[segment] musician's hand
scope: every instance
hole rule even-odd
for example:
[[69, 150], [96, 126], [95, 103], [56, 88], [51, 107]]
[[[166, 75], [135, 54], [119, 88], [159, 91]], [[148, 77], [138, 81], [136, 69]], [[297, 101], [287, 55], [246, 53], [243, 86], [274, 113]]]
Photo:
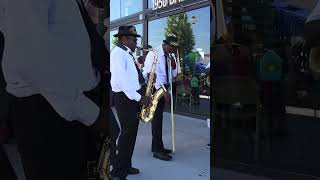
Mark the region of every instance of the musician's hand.
[[139, 102], [141, 104], [148, 107], [149, 105], [150, 107], [151, 102], [151, 98], [147, 96], [142, 96]]
[[107, 111], [100, 111], [100, 113], [96, 121], [90, 126], [93, 130], [97, 132], [101, 132], [106, 135], [108, 134], [108, 125], [107, 123], [108, 121], [107, 117], [108, 119]]
[[[154, 74], [154, 78], [155, 80], [157, 76], [155, 72]], [[149, 79], [150, 73], [147, 74], [148, 79]]]
[[164, 94], [165, 102], [170, 105], [171, 103], [171, 97], [169, 92], [168, 92]]

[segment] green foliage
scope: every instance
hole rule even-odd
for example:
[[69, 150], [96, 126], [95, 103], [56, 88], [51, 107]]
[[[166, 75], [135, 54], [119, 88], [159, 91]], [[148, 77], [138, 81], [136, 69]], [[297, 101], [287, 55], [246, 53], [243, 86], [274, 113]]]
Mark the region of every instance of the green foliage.
[[165, 36], [172, 34], [173, 34], [178, 38], [179, 50], [180, 63], [182, 68], [183, 73], [184, 72], [185, 62], [181, 59], [190, 53], [193, 49], [195, 44], [195, 39], [193, 31], [190, 22], [188, 22], [188, 15], [185, 13], [180, 13], [182, 14], [175, 15], [168, 17], [166, 24], [165, 32]]

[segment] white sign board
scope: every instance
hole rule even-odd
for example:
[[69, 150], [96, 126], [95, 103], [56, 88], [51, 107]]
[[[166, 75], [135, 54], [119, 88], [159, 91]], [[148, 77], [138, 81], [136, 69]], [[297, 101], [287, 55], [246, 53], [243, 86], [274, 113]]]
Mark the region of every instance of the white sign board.
[[183, 0], [153, 0], [153, 10], [155, 10], [163, 8], [174, 5], [175, 4], [185, 1]]

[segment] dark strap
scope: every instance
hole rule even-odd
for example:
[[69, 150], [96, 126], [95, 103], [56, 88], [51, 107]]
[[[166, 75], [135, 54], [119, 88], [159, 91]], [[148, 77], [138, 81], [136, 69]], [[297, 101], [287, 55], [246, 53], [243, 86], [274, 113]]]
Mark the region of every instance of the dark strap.
[[82, 0], [77, 0], [77, 3], [83, 19], [85, 25], [90, 39], [91, 47], [91, 58], [93, 67], [97, 70], [102, 74], [108, 70], [109, 70], [109, 63], [108, 59], [110, 58], [110, 54], [109, 54], [104, 40], [99, 34], [96, 28], [96, 25], [94, 24], [87, 11]]
[[167, 85], [168, 83], [169, 85], [169, 81], [168, 68], [168, 59], [167, 55], [163, 55], [165, 56], [165, 62], [166, 60], [165, 64], [166, 68], [165, 66], [166, 72]]
[[2, 64], [2, 59], [5, 43], [5, 39], [3, 34], [0, 30], [0, 86], [1, 90], [0, 92], [5, 91], [6, 86], [6, 82], [3, 75]]
[[117, 46], [122, 49], [129, 53], [132, 57], [133, 59], [133, 61], [135, 65], [138, 75], [139, 80], [138, 78], [140, 84], [145, 84], [145, 79], [143, 77], [142, 73], [138, 67], [135, 61], [135, 59], [132, 53], [127, 51], [129, 50], [123, 45], [118, 43]]
[[101, 79], [97, 87], [89, 91], [84, 92], [86, 96], [98, 105], [103, 112], [109, 110], [110, 97], [109, 93], [110, 89], [110, 79], [111, 75], [109, 69], [109, 63], [110, 55], [108, 51], [103, 38], [99, 34], [96, 28], [96, 26], [93, 22], [86, 9], [82, 0], [76, 0], [84, 23], [88, 34], [90, 39], [91, 51], [91, 60], [93, 68], [100, 73]]

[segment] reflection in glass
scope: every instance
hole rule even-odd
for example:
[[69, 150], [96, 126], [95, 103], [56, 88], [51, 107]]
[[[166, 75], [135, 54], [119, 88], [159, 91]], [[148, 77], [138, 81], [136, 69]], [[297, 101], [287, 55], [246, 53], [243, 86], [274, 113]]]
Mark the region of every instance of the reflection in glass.
[[151, 9], [153, 8], [153, 0], [148, 0], [148, 8]]
[[[118, 33], [118, 29], [111, 31], [110, 34], [110, 49], [112, 50], [113, 47], [116, 46], [118, 38], [117, 40], [117, 38], [112, 35], [114, 35]], [[136, 24], [138, 25], [134, 25], [136, 29], [138, 34], [142, 36], [143, 34], [143, 28], [142, 24]], [[137, 45], [138, 47], [142, 47], [142, 38], [137, 38]], [[136, 57], [138, 52], [139, 53], [137, 50], [135, 54], [134, 52], [134, 54]]]
[[117, 43], [117, 38], [113, 36], [118, 32], [118, 30], [114, 30], [110, 32], [110, 45], [109, 43], [110, 47], [111, 51], [112, 49]]
[[[320, 2], [297, 0], [293, 1], [281, 0], [264, 0], [259, 3], [248, 4], [243, 1], [233, 1], [225, 6], [227, 16], [228, 28], [234, 30], [229, 32], [234, 41], [247, 47], [240, 48], [237, 44], [234, 48], [225, 48], [217, 46], [213, 47], [214, 76], [213, 80], [214, 106], [214, 142], [215, 160], [229, 160], [233, 162], [239, 162], [239, 166], [246, 164], [255, 169], [263, 170], [263, 174], [272, 174], [274, 170], [284, 172], [276, 179], [311, 179], [320, 177], [320, 173], [318, 163], [320, 159], [320, 146], [315, 138], [320, 136], [319, 132], [320, 126], [319, 116], [320, 98], [320, 83], [310, 68], [311, 63], [309, 57], [310, 48], [305, 38], [306, 21], [315, 4], [319, 3], [318, 14], [320, 10]], [[319, 29], [310, 34], [316, 39]], [[249, 55], [243, 55], [245, 51]]]
[[210, 9], [211, 8], [207, 7], [196, 10], [155, 20], [149, 22], [149, 32], [148, 37], [149, 45], [154, 46], [161, 44], [167, 34], [174, 34], [178, 36], [179, 42], [179, 53], [180, 57], [184, 60], [182, 63], [184, 65], [182, 69], [184, 74], [194, 74], [201, 73], [205, 67], [209, 62], [210, 58]]
[[[175, 107], [181, 111], [189, 112], [191, 111], [208, 118], [210, 113], [209, 105], [210, 101], [199, 97], [208, 97], [209, 93], [209, 88], [207, 78], [210, 75], [206, 68], [210, 60], [210, 7], [206, 7], [183, 13], [174, 15], [151, 21], [148, 22], [148, 45], [155, 47], [160, 46], [167, 35], [172, 34], [178, 36], [179, 46], [177, 55], [178, 59], [178, 72], [181, 72], [175, 80], [176, 92], [174, 93], [177, 100], [175, 101], [179, 106], [181, 102], [189, 101], [188, 106]], [[186, 105], [183, 102], [182, 105]], [[179, 96], [183, 94], [186, 95]]]
[[143, 10], [143, 1], [141, 0], [121, 0], [121, 17], [123, 17], [139, 12]]
[[120, 14], [120, 0], [110, 0], [110, 21], [118, 19], [121, 17]]
[[110, 0], [110, 19], [111, 21], [124, 17], [128, 16], [135, 13], [139, 12], [143, 10], [143, 0]]

